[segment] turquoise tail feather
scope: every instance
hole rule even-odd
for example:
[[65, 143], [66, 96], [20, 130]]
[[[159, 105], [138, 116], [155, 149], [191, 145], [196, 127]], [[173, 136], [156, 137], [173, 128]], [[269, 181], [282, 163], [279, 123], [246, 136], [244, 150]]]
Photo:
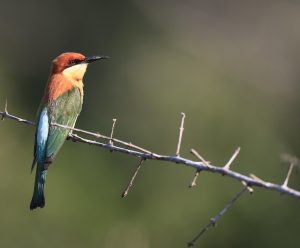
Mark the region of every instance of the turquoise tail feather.
[[45, 202], [44, 191], [46, 177], [47, 171], [44, 166], [43, 164], [39, 164], [38, 162], [36, 170], [35, 183], [34, 190], [32, 198], [30, 205], [30, 211], [39, 207], [42, 208], [45, 206]]

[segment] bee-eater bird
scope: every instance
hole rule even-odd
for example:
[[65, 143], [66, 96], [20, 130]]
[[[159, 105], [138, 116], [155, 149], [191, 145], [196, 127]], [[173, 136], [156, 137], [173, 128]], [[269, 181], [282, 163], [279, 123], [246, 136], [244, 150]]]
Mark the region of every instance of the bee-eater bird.
[[74, 127], [78, 116], [82, 109], [83, 97], [83, 78], [89, 63], [102, 59], [109, 58], [105, 56], [95, 56], [87, 57], [81, 54], [68, 52], [60, 55], [53, 60], [50, 74], [40, 106], [39, 111], [35, 135], [34, 156], [31, 171], [37, 164], [34, 189], [32, 199], [30, 205], [31, 210], [39, 207], [43, 208], [45, 205], [44, 188], [47, 170], [49, 166], [65, 141], [71, 130], [50, 124], [53, 123]]

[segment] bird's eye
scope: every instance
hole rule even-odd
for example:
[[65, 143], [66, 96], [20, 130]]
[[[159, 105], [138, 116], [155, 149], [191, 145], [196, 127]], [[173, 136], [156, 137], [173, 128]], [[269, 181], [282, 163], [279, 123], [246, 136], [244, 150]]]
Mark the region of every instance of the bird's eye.
[[81, 62], [81, 60], [77, 59], [73, 59], [69, 61], [69, 64], [70, 66], [75, 65]]

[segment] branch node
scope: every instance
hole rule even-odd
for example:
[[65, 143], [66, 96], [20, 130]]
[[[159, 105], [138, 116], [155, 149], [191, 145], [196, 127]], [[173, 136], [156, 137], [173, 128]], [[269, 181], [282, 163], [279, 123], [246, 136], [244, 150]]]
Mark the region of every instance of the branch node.
[[186, 116], [185, 113], [181, 112], [181, 124], [179, 130], [179, 135], [177, 147], [176, 154], [177, 157], [180, 157], [180, 146], [181, 148], [182, 139], [184, 128], [184, 121]]
[[[206, 161], [196, 150], [192, 149], [189, 151], [200, 160], [205, 166], [209, 167], [210, 165], [209, 166], [209, 161]], [[197, 169], [195, 174], [190, 184], [189, 183], [189, 188], [191, 188], [195, 186], [196, 186], [196, 182], [198, 177], [200, 173], [200, 171], [201, 170]]]
[[229, 160], [223, 168], [226, 170], [229, 170], [230, 168], [230, 166], [235, 159], [239, 153], [240, 151], [240, 147], [238, 147], [233, 154]]
[[217, 219], [213, 217], [213, 218], [210, 219], [211, 226], [214, 227], [215, 227], [217, 223]]
[[191, 149], [190, 152], [200, 160], [205, 166], [210, 167], [210, 162], [205, 160], [195, 149]]
[[130, 189], [133, 185], [135, 179], [141, 167], [143, 162], [147, 159], [144, 158], [141, 158], [139, 163], [130, 180], [125, 190], [122, 194], [122, 198], [126, 197], [127, 196]]

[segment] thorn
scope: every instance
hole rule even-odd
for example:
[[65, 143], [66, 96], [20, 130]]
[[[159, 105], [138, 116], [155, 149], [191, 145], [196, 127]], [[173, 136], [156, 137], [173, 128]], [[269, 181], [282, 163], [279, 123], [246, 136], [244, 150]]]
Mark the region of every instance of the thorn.
[[208, 167], [210, 167], [210, 163], [209, 165], [210, 162], [205, 160], [196, 150], [192, 149], [191, 148], [190, 152], [199, 159], [202, 163]]
[[5, 104], [4, 113], [2, 115], [1, 120], [4, 120], [5, 118], [8, 114], [7, 107], [7, 100], [6, 98]]
[[114, 118], [112, 120], [112, 127], [110, 136], [110, 140], [109, 143], [112, 144], [114, 143], [112, 142], [114, 130], [116, 121], [118, 120]]
[[240, 151], [240, 147], [238, 147], [233, 154], [229, 160], [223, 168], [226, 170], [229, 170], [230, 168], [230, 166], [239, 153]]
[[177, 157], [181, 156], [180, 155], [180, 150], [182, 139], [182, 137], [184, 129], [184, 121], [186, 116], [185, 113], [181, 112], [181, 124], [179, 130], [179, 135], [177, 147], [176, 154]]
[[7, 100], [6, 98], [5, 105], [5, 113], [7, 113]]
[[130, 181], [127, 186], [125, 190], [122, 194], [122, 198], [126, 197], [128, 194], [129, 190], [133, 185], [135, 178], [137, 175], [142, 165], [142, 163], [146, 160], [143, 158], [141, 158], [139, 163], [133, 175], [132, 176]]
[[248, 186], [248, 185], [245, 181], [241, 181], [242, 184], [246, 187], [250, 194], [251, 194], [255, 191], [254, 190], [252, 187]]
[[285, 180], [283, 184], [282, 183], [282, 187], [288, 188], [288, 184], [293, 168], [295, 165], [299, 166], [299, 159], [295, 156], [294, 156], [286, 153], [281, 155], [281, 159], [285, 162], [289, 163], [289, 169]]
[[288, 183], [292, 172], [292, 170], [294, 166], [294, 165], [292, 162], [289, 167], [289, 169], [285, 180], [282, 186], [283, 187], [287, 188], [288, 187]]
[[196, 172], [193, 178], [193, 179], [189, 185], [189, 188], [191, 188], [197, 185], [196, 182], [197, 179], [200, 173], [200, 170], [196, 170]]
[[[118, 119], [114, 118], [112, 120], [112, 125], [110, 137], [109, 143], [112, 147], [113, 145], [113, 140], [112, 142], [113, 138], [113, 137], [115, 126], [117, 120]], [[111, 153], [113, 150], [110, 150]]]
[[253, 174], [249, 174], [250, 177], [255, 180], [260, 182], [261, 183], [265, 183], [265, 181]]

